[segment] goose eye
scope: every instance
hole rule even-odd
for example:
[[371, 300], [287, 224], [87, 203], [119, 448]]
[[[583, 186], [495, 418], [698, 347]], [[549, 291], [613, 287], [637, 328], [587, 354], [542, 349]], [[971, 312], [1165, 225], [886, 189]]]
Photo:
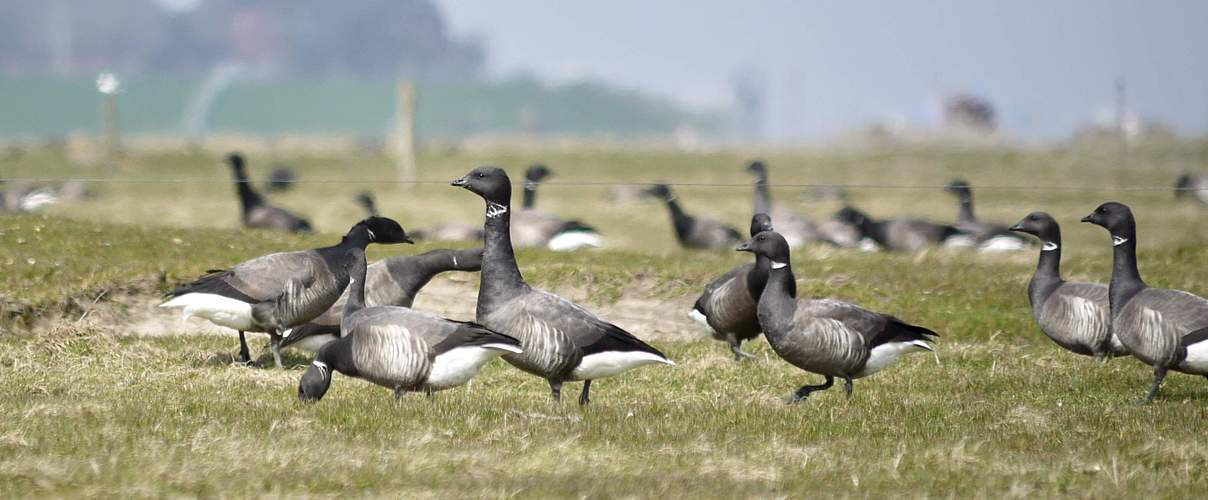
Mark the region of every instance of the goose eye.
[[485, 176], [486, 175], [482, 173], [478, 173], [477, 176], [479, 178], [484, 178]]

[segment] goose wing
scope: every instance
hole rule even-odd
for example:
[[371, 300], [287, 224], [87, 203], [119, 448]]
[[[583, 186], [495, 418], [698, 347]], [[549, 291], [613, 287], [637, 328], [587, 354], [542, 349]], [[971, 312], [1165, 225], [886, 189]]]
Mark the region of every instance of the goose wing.
[[538, 290], [534, 290], [521, 298], [523, 311], [531, 320], [531, 324], [538, 325], [542, 329], [558, 332], [572, 342], [582, 356], [608, 351], [640, 351], [664, 356], [658, 350], [642, 341], [623, 329], [605, 321], [578, 305], [554, 294]]
[[[1042, 306], [1036, 313], [1037, 321], [1043, 331], [1061, 345], [1077, 352], [1078, 347], [1092, 350], [1107, 339], [1109, 326], [1108, 287], [1102, 284], [1092, 283], [1067, 283], [1059, 286], [1044, 302]], [[1082, 354], [1091, 354], [1090, 350]]]
[[415, 387], [422, 383], [431, 369], [431, 347], [418, 332], [413, 331], [407, 317], [395, 308], [375, 307], [359, 310], [347, 319], [347, 333], [351, 340], [353, 362], [358, 376], [387, 387]]
[[712, 219], [700, 218], [696, 218], [692, 227], [689, 240], [694, 242], [699, 246], [707, 248], [719, 248], [738, 243], [742, 238], [741, 234], [734, 228]]
[[1204, 335], [1203, 330], [1208, 329], [1208, 300], [1187, 292], [1179, 290], [1150, 288], [1140, 291], [1120, 312], [1116, 323], [1124, 328], [1133, 328], [1144, 332], [1146, 340], [1163, 351], [1175, 344], [1185, 346], [1198, 342], [1197, 338]]
[[316, 267], [324, 265], [321, 257], [313, 251], [299, 251], [269, 254], [238, 264], [230, 269], [213, 271], [192, 282], [179, 286], [168, 294], [172, 296], [178, 296], [190, 293], [211, 293], [247, 302], [258, 302], [274, 299], [286, 291], [287, 282], [293, 281], [305, 287], [316, 279]]
[[260, 228], [273, 229], [296, 232], [311, 232], [311, 227], [309, 222], [280, 207], [268, 205], [263, 205], [252, 210], [248, 215], [246, 225], [253, 228]]
[[733, 268], [707, 285], [705, 291], [697, 300], [697, 308], [701, 309], [711, 327], [720, 332], [731, 329], [735, 324], [755, 316], [755, 302], [747, 288], [746, 279], [750, 271], [754, 268], [754, 264], [748, 263]]

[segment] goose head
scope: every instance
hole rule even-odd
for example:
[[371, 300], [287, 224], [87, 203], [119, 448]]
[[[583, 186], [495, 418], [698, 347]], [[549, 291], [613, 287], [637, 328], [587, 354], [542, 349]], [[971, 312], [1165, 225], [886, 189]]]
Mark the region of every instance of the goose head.
[[1060, 232], [1059, 225], [1053, 217], [1046, 212], [1038, 211], [1026, 216], [1017, 223], [1009, 228], [1010, 231], [1019, 232], [1033, 235], [1037, 237], [1047, 244], [1050, 243], [1057, 243], [1060, 239]]
[[957, 178], [953, 180], [945, 186], [944, 191], [962, 198], [969, 196], [971, 193], [971, 186], [966, 180]]
[[661, 200], [669, 201], [674, 198], [670, 188], [668, 185], [660, 183], [653, 185], [642, 191], [642, 194], [648, 196], [660, 199]]
[[368, 191], [361, 191], [356, 196], [356, 201], [372, 216], [376, 216], [378, 212], [373, 194]]
[[1135, 219], [1129, 207], [1121, 203], [1115, 202], [1107, 202], [1102, 204], [1092, 213], [1081, 219], [1082, 222], [1092, 223], [1108, 230], [1113, 238], [1113, 245], [1119, 245], [1135, 237]]
[[852, 207], [844, 207], [835, 213], [834, 219], [847, 224], [857, 227], [863, 227], [869, 220], [866, 214]]
[[1191, 175], [1185, 173], [1177, 178], [1174, 188], [1175, 189], [1174, 194], [1176, 199], [1186, 197], [1192, 194], [1194, 185], [1193, 180]]
[[752, 218], [750, 228], [750, 236], [753, 237], [760, 233], [773, 230], [772, 222], [769, 215], [762, 213], [757, 213]]
[[329, 388], [332, 379], [331, 368], [324, 362], [319, 360], [327, 358], [321, 354], [326, 351], [335, 343], [330, 343], [325, 346], [303, 375], [299, 383], [298, 394], [300, 401], [305, 402], [317, 402], [323, 397]]
[[536, 164], [528, 168], [525, 173], [526, 184], [529, 183], [536, 184], [541, 182], [552, 175], [552, 171], [544, 165], [540, 164]]
[[233, 152], [227, 155], [226, 160], [227, 163], [231, 168], [236, 177], [242, 178], [246, 176], [244, 156], [238, 152]]
[[400, 224], [393, 220], [385, 217], [375, 216], [371, 216], [359, 222], [349, 230], [349, 235], [360, 228], [366, 229], [371, 243], [385, 244], [408, 243], [414, 243], [408, 236]]
[[747, 172], [755, 176], [758, 182], [766, 180], [767, 172], [766, 164], [760, 160], [754, 160], [749, 163], [746, 169]]
[[511, 183], [507, 174], [502, 168], [487, 166], [475, 168], [465, 175], [450, 184], [454, 186], [462, 187], [480, 196], [486, 201], [502, 205], [509, 205], [511, 194]]
[[784, 237], [774, 231], [765, 231], [755, 235], [749, 240], [740, 244], [736, 247], [736, 251], [750, 252], [767, 258], [771, 260], [773, 269], [778, 269], [785, 266], [789, 262], [790, 256], [790, 251], [789, 246]]

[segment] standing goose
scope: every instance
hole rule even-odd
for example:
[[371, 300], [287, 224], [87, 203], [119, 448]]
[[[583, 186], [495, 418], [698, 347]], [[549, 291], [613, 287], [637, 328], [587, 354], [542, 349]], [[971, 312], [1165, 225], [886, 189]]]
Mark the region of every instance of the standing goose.
[[378, 216], [379, 212], [372, 192], [368, 191], [361, 191], [356, 196], [356, 200], [366, 212], [367, 216]]
[[1182, 174], [1176, 181], [1174, 194], [1176, 199], [1185, 198], [1190, 198], [1202, 204], [1208, 205], [1208, 176], [1200, 174]]
[[655, 363], [674, 364], [660, 352], [621, 328], [607, 322], [581, 307], [554, 294], [531, 288], [524, 280], [517, 265], [510, 237], [510, 212], [511, 184], [506, 172], [496, 167], [479, 167], [452, 183], [478, 195], [485, 200], [485, 243], [476, 315], [476, 320], [486, 327], [520, 339], [524, 353], [504, 355], [504, 359], [517, 368], [548, 380], [554, 400], [559, 400], [563, 382], [584, 380], [579, 404], [588, 404], [591, 380], [612, 376], [643, 365]]
[[349, 282], [345, 266], [349, 250], [355, 248], [363, 250], [369, 243], [391, 244], [411, 242], [400, 224], [388, 218], [370, 217], [354, 225], [337, 245], [309, 250], [269, 254], [236, 265], [227, 270], [213, 271], [192, 282], [180, 286], [169, 293], [170, 299], [159, 307], [181, 309], [185, 318], [197, 316], [216, 324], [238, 330], [240, 338], [240, 361], [251, 361], [244, 332], [264, 332], [269, 334], [275, 365], [281, 367], [279, 332], [313, 320], [329, 308], [340, 296]]
[[645, 191], [646, 195], [656, 197], [664, 201], [670, 212], [677, 240], [683, 248], [692, 249], [708, 249], [712, 250], [730, 247], [741, 240], [741, 234], [734, 228], [715, 220], [691, 216], [685, 213], [676, 200], [669, 187], [664, 184], [657, 184]]
[[232, 170], [242, 210], [241, 216], [243, 225], [249, 228], [273, 229], [282, 231], [308, 233], [312, 232], [312, 227], [308, 221], [299, 217], [284, 209], [268, 204], [261, 195], [254, 190], [246, 172], [244, 157], [238, 153], [233, 153], [228, 156], [227, 160]]
[[1062, 243], [1059, 224], [1046, 212], [1032, 212], [1009, 230], [1035, 235], [1041, 241], [1042, 245], [1036, 269], [1028, 285], [1028, 297], [1037, 323], [1045, 334], [1058, 345], [1074, 353], [1092, 356], [1098, 361], [1103, 362], [1109, 357], [1129, 354], [1117, 337], [1110, 334], [1109, 319], [1108, 286], [1098, 283], [1076, 283], [1063, 280], [1060, 273], [1061, 247]]
[[[762, 333], [757, 316], [757, 304], [768, 277], [771, 262], [763, 256], [756, 256], [756, 262], [737, 266], [708, 284], [704, 292], [696, 301], [688, 316], [703, 326], [714, 338], [728, 343], [736, 361], [755, 356], [740, 350], [741, 342], [753, 339]], [[771, 220], [766, 214], [758, 213], [752, 217], [750, 232], [752, 237], [762, 232], [773, 230]]]
[[780, 232], [793, 248], [821, 242], [833, 243], [825, 240], [814, 223], [806, 218], [779, 206], [773, 206], [768, 180], [767, 166], [760, 160], [750, 162], [746, 170], [755, 177], [754, 194], [754, 214], [769, 214], [776, 222]]
[[1136, 223], [1129, 206], [1109, 201], [1081, 220], [1106, 228], [1111, 233], [1113, 248], [1113, 267], [1109, 289], [1111, 330], [1134, 357], [1152, 366], [1154, 370], [1154, 383], [1140, 403], [1151, 403], [1169, 370], [1208, 376], [1208, 300], [1181, 290], [1149, 288], [1139, 274], [1136, 258]]
[[[379, 261], [369, 266], [365, 285], [366, 303], [370, 306], [388, 306], [411, 307], [420, 289], [438, 274], [448, 271], [478, 271], [481, 265], [482, 248], [460, 250], [439, 249], [412, 256], [394, 256]], [[340, 323], [345, 303], [351, 292], [349, 287], [340, 298], [324, 313], [310, 322], [284, 331], [281, 348], [292, 346], [317, 353], [321, 346], [338, 338], [340, 334]]]
[[835, 376], [844, 379], [846, 393], [850, 398], [854, 379], [868, 376], [893, 364], [905, 353], [923, 350], [932, 351], [931, 343], [938, 334], [926, 328], [908, 324], [893, 316], [869, 311], [853, 304], [831, 299], [797, 299], [795, 281], [790, 262], [790, 251], [786, 240], [775, 232], [762, 232], [738, 246], [736, 250], [752, 252], [770, 260], [769, 278], [758, 303], [758, 318], [766, 338], [777, 355], [800, 369], [825, 376], [824, 384], [803, 386], [793, 394], [790, 403], [802, 401], [812, 392], [832, 387]]
[[521, 350], [517, 339], [490, 330], [474, 323], [452, 321], [438, 316], [398, 306], [366, 307], [365, 288], [366, 266], [363, 250], [356, 248], [347, 251], [350, 255], [345, 264], [350, 280], [348, 298], [344, 305], [340, 327], [340, 338], [325, 345], [302, 377], [299, 386], [299, 398], [303, 401], [319, 401], [327, 392], [334, 371], [392, 389], [397, 399], [409, 391], [433, 392], [463, 385], [478, 373], [482, 365], [504, 353], [520, 354]]
[[602, 239], [594, 228], [577, 220], [566, 220], [553, 214], [535, 210], [536, 190], [540, 182], [553, 174], [545, 165], [534, 165], [526, 171], [526, 180], [524, 185], [522, 209], [513, 215], [511, 230], [514, 244], [519, 247], [546, 247], [554, 251], [571, 251], [583, 248], [599, 248], [602, 244]]
[[862, 212], [850, 206], [845, 207], [835, 214], [836, 219], [859, 228], [862, 238], [871, 239], [878, 246], [887, 250], [912, 252], [921, 250], [930, 245], [946, 244], [961, 237], [963, 233], [953, 226], [937, 224], [918, 219], [905, 218], [882, 220], [874, 220]]
[[1026, 249], [1028, 245], [1025, 238], [1011, 233], [1008, 226], [981, 222], [974, 216], [972, 191], [969, 183], [961, 178], [951, 181], [944, 190], [958, 197], [960, 206], [956, 228], [972, 236], [976, 241], [978, 250], [984, 252], [1007, 251], [1017, 251]]

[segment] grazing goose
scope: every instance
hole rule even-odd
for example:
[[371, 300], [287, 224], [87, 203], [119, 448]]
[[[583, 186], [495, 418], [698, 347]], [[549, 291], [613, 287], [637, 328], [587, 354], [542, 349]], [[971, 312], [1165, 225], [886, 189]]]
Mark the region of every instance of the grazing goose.
[[159, 307], [181, 309], [185, 318], [197, 316], [216, 324], [238, 330], [240, 338], [240, 361], [251, 361], [244, 332], [264, 332], [269, 334], [275, 365], [281, 367], [279, 332], [313, 320], [329, 308], [340, 296], [349, 282], [345, 267], [348, 249], [363, 249], [369, 244], [411, 243], [402, 227], [390, 218], [370, 217], [355, 224], [337, 245], [317, 249], [269, 254], [236, 265], [227, 270], [212, 271], [193, 282], [182, 285], [169, 293], [172, 298]]
[[490, 330], [474, 323], [453, 321], [434, 315], [398, 306], [365, 306], [366, 265], [363, 250], [355, 248], [348, 251], [350, 255], [345, 264], [350, 279], [348, 298], [343, 307], [339, 338], [324, 346], [302, 377], [299, 386], [299, 398], [303, 401], [319, 401], [329, 388], [333, 371], [364, 380], [392, 389], [397, 399], [409, 391], [433, 392], [463, 385], [478, 373], [482, 365], [505, 353], [520, 354], [521, 350], [517, 339]]
[[963, 235], [961, 231], [952, 226], [937, 224], [917, 219], [901, 219], [873, 220], [862, 212], [852, 207], [845, 207], [835, 214], [836, 219], [859, 228], [863, 238], [871, 239], [878, 246], [887, 250], [912, 252], [920, 250], [930, 245], [944, 244]]
[[1154, 367], [1154, 382], [1141, 403], [1151, 403], [1167, 373], [1171, 370], [1208, 377], [1208, 300], [1180, 290], [1150, 288], [1142, 279], [1137, 268], [1136, 251], [1137, 240], [1135, 219], [1128, 206], [1114, 202], [1101, 204], [1093, 213], [1081, 219], [1107, 229], [1111, 235], [1113, 248], [1113, 267], [1109, 290], [1111, 330], [1134, 357]]
[[[704, 292], [697, 300], [688, 316], [703, 326], [714, 338], [728, 343], [736, 361], [755, 356], [740, 350], [741, 342], [753, 339], [762, 333], [756, 313], [759, 297], [767, 280], [771, 261], [758, 255], [755, 263], [747, 263], [733, 268], [707, 285]], [[762, 213], [757, 213], [752, 218], [750, 230], [751, 237], [773, 229], [770, 217]]]
[[1175, 195], [1176, 199], [1183, 198], [1190, 198], [1202, 204], [1208, 205], [1208, 177], [1200, 174], [1183, 174], [1176, 180], [1175, 189]]
[[767, 166], [760, 160], [750, 162], [746, 170], [755, 177], [754, 194], [754, 214], [769, 214], [776, 223], [778, 230], [786, 239], [793, 248], [821, 242], [832, 243], [824, 240], [814, 223], [806, 218], [782, 207], [773, 205], [768, 180]]
[[607, 322], [572, 302], [551, 293], [531, 288], [524, 280], [517, 265], [510, 237], [511, 185], [506, 172], [496, 167], [479, 167], [452, 183], [478, 195], [485, 200], [485, 243], [476, 315], [476, 320], [486, 327], [520, 339], [524, 353], [504, 355], [504, 359], [517, 368], [548, 380], [554, 400], [559, 400], [563, 382], [584, 380], [579, 404], [588, 404], [591, 382], [651, 363], [675, 364], [660, 352], [621, 328]]
[[356, 200], [365, 210], [368, 216], [378, 216], [379, 212], [376, 206], [375, 198], [371, 192], [367, 191], [362, 191], [356, 195]]
[[232, 170], [242, 210], [242, 222], [245, 227], [252, 228], [272, 229], [282, 231], [308, 233], [312, 232], [312, 227], [308, 221], [297, 216], [284, 209], [268, 204], [261, 195], [254, 190], [245, 170], [245, 162], [243, 156], [238, 153], [233, 153], [228, 156], [227, 160]]
[[535, 210], [536, 190], [540, 182], [553, 174], [548, 168], [542, 165], [535, 165], [526, 170], [526, 181], [524, 186], [522, 210], [514, 213], [511, 227], [513, 243], [519, 247], [546, 247], [554, 251], [571, 251], [583, 248], [599, 248], [602, 244], [602, 239], [595, 229], [577, 220], [565, 220], [553, 214]]
[[692, 249], [709, 249], [713, 250], [729, 247], [741, 240], [741, 234], [734, 228], [715, 220], [695, 217], [685, 213], [676, 200], [669, 187], [664, 184], [657, 184], [645, 191], [646, 195], [659, 198], [665, 202], [670, 212], [677, 240], [683, 248]]
[[758, 304], [758, 319], [765, 336], [777, 355], [800, 369], [825, 376], [824, 384], [803, 386], [793, 394], [790, 403], [802, 401], [812, 392], [832, 387], [835, 376], [845, 380], [845, 393], [850, 397], [854, 379], [868, 376], [893, 364], [905, 353], [922, 350], [931, 351], [930, 343], [939, 335], [928, 329], [906, 323], [894, 316], [868, 311], [856, 305], [832, 299], [797, 299], [795, 281], [790, 262], [790, 250], [786, 240], [774, 231], [760, 233], [750, 240], [739, 245], [736, 250], [752, 252], [770, 260], [769, 277]]
[[1028, 296], [1037, 324], [1048, 337], [1062, 347], [1077, 354], [1092, 356], [1098, 361], [1102, 362], [1113, 356], [1129, 354], [1117, 337], [1110, 334], [1108, 314], [1108, 286], [1098, 283], [1068, 282], [1062, 279], [1060, 272], [1061, 248], [1062, 243], [1059, 224], [1046, 212], [1032, 212], [1009, 230], [1035, 235], [1042, 243], [1037, 267], [1028, 285]]
[[[438, 274], [448, 271], [478, 271], [481, 265], [482, 248], [460, 250], [439, 249], [412, 256], [394, 256], [379, 261], [369, 266], [365, 285], [366, 303], [370, 306], [390, 306], [411, 307], [420, 289]], [[340, 323], [345, 303], [350, 293], [350, 287], [326, 312], [309, 322], [282, 332], [282, 348], [291, 346], [314, 352], [318, 351], [321, 346], [338, 338], [340, 333]]]
[[958, 197], [960, 204], [959, 214], [956, 228], [973, 237], [976, 241], [978, 250], [984, 252], [1007, 251], [1018, 251], [1028, 248], [1027, 240], [1022, 236], [1011, 233], [1008, 226], [981, 222], [974, 216], [972, 190], [968, 182], [961, 179], [956, 179], [949, 183], [944, 190]]

